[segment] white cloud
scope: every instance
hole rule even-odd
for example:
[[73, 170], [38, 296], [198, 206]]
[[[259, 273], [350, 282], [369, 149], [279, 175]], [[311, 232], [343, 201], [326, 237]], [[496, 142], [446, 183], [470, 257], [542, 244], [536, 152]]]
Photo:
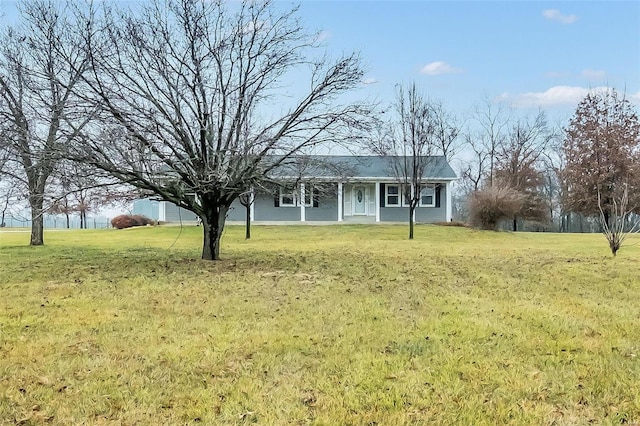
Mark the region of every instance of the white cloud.
[[378, 80], [374, 77], [369, 77], [362, 80], [362, 82], [363, 85], [369, 85], [373, 84], [378, 83]]
[[603, 79], [606, 75], [606, 71], [602, 70], [598, 70], [586, 69], [581, 72], [582, 76], [587, 79], [592, 80]]
[[317, 33], [314, 40], [316, 43], [320, 43], [327, 40], [331, 37], [331, 33], [328, 31], [321, 31]]
[[578, 20], [578, 16], [574, 15], [566, 15], [562, 14], [559, 10], [555, 9], [548, 9], [543, 11], [543, 16], [550, 20], [559, 22], [565, 24], [572, 24]]
[[441, 61], [437, 61], [428, 64], [422, 67], [420, 71], [423, 74], [434, 76], [436, 75], [461, 73], [464, 70], [457, 68], [453, 67], [445, 62]]
[[543, 92], [531, 92], [520, 94], [512, 95], [505, 93], [499, 96], [499, 99], [509, 102], [512, 106], [525, 108], [530, 107], [543, 107], [565, 105], [577, 104], [590, 92], [608, 91], [612, 89], [605, 87], [586, 88], [575, 86], [554, 86]]

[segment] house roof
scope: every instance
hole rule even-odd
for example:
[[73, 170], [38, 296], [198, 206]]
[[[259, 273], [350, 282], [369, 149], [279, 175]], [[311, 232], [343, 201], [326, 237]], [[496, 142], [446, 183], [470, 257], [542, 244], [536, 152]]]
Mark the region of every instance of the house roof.
[[[279, 168], [275, 174], [279, 177], [297, 177], [304, 178], [308, 177], [325, 178], [335, 177], [371, 179], [377, 178], [382, 179], [397, 179], [397, 175], [394, 171], [393, 165], [401, 161], [403, 157], [395, 156], [349, 156], [316, 155], [312, 156], [301, 156], [293, 158]], [[444, 156], [424, 156], [425, 164], [423, 179], [429, 179], [452, 180], [458, 178]]]

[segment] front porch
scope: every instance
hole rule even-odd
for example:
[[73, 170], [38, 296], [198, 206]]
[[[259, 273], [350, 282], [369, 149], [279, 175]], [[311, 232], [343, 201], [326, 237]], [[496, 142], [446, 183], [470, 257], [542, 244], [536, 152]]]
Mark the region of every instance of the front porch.
[[[301, 182], [296, 185], [279, 187], [272, 191], [257, 192], [254, 196], [254, 201], [250, 206], [250, 218], [252, 222], [314, 222], [379, 223], [408, 222], [409, 207], [402, 194], [402, 185], [392, 181], [372, 178], [366, 179], [343, 182], [329, 181]], [[451, 200], [450, 181], [434, 181], [425, 182], [425, 190], [421, 195], [419, 204], [414, 212], [414, 222], [419, 223], [441, 222], [451, 220]], [[245, 208], [235, 201], [227, 216], [230, 221], [243, 221], [246, 215]]]

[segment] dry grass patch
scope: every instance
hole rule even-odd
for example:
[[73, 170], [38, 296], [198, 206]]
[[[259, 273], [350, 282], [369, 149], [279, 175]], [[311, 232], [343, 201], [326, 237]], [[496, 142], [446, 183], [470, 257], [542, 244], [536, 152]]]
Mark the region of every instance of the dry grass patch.
[[625, 247], [615, 259], [608, 256], [606, 242], [598, 235], [521, 234], [484, 232], [452, 227], [418, 226], [415, 241], [405, 241], [406, 227], [382, 226], [332, 226], [328, 227], [254, 227], [252, 241], [243, 240], [243, 227], [229, 227], [223, 239], [223, 262], [200, 262], [200, 228], [154, 228], [46, 233], [47, 247], [25, 247], [26, 235], [0, 233], [0, 424], [305, 424], [322, 425], [345, 424], [630, 424], [640, 422], [639, 267], [637, 246]]

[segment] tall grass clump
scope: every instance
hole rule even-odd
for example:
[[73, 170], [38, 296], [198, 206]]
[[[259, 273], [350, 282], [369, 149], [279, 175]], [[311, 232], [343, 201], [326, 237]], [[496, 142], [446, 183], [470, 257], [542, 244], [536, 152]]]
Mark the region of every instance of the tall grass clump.
[[472, 194], [469, 201], [469, 207], [472, 226], [485, 230], [496, 230], [501, 221], [512, 218], [522, 209], [524, 201], [524, 195], [512, 188], [497, 186], [489, 186]]

